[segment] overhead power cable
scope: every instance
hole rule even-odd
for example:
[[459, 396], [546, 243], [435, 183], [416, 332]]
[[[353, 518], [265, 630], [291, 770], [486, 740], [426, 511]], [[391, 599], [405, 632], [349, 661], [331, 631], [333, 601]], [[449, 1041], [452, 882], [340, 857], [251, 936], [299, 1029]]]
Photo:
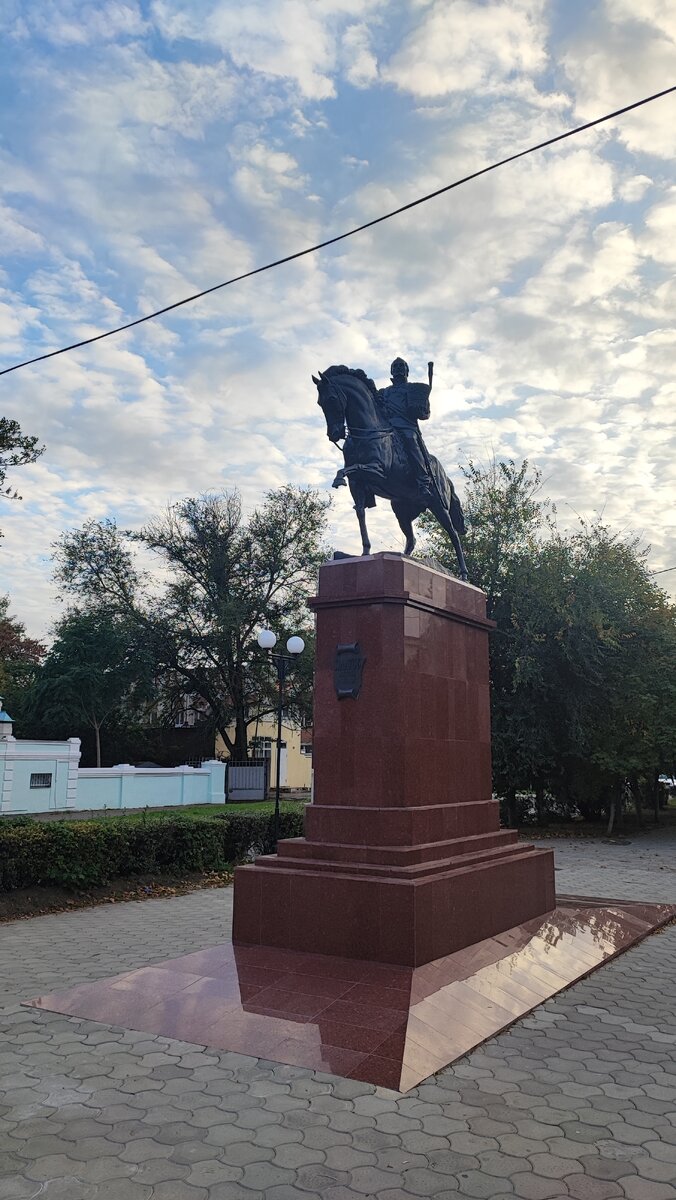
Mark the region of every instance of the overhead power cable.
[[132, 328], [168, 313], [224, 288], [333, 245], [414, 208], [477, 178], [537, 151], [548, 147], [643, 106], [676, 91], [675, 85], [606, 114], [506, 157], [350, 230], [241, 274], [170, 304], [158, 310], [104, 332], [2, 369], [0, 375], [4, 375], [33, 364], [88, 345]]

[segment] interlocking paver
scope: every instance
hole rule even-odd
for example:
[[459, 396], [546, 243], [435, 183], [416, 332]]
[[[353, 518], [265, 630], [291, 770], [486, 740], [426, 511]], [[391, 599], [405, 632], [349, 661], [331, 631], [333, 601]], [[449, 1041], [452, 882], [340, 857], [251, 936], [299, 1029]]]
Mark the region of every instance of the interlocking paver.
[[69, 1177], [76, 1177], [77, 1169], [75, 1161], [62, 1154], [39, 1157], [28, 1163], [21, 1163], [21, 1171], [30, 1178], [42, 1182], [57, 1178]]
[[631, 1176], [625, 1179], [620, 1179], [618, 1182], [628, 1200], [672, 1200], [676, 1195], [676, 1188], [668, 1184], [649, 1181], [637, 1176]]
[[[189, 1184], [196, 1187], [204, 1187], [208, 1189], [210, 1200], [212, 1196], [212, 1189], [217, 1185], [231, 1188], [234, 1196], [241, 1191], [240, 1184], [233, 1180], [233, 1164], [216, 1158], [191, 1165], [187, 1174], [180, 1176]], [[247, 1191], [247, 1196], [251, 1194]]]
[[[304, 1145], [316, 1149], [323, 1150], [342, 1145], [353, 1145], [359, 1148], [360, 1144], [357, 1139], [358, 1134], [365, 1131], [359, 1131], [351, 1138], [349, 1134], [333, 1129], [327, 1126], [315, 1126], [305, 1129], [302, 1139]], [[379, 1135], [386, 1138], [386, 1135]]]
[[[328, 1200], [411, 1200], [425, 1196], [520, 1197], [524, 1200], [547, 1200], [570, 1195], [576, 1200], [676, 1200], [676, 1033], [668, 1003], [676, 993], [676, 928], [643, 943], [403, 1097], [373, 1086], [230, 1052], [204, 1050], [187, 1042], [21, 1008], [20, 1001], [31, 995], [128, 970], [195, 949], [196, 933], [204, 947], [222, 941], [232, 893], [228, 889], [139, 905], [108, 906], [3, 926], [0, 977], [11, 981], [0, 1014], [0, 1151], [0, 1200], [118, 1200], [312, 1200], [321, 1194]], [[648, 838], [632, 847], [556, 843], [560, 886], [593, 895], [602, 861], [606, 893], [676, 900], [676, 871], [650, 872], [655, 843]], [[12, 966], [3, 976], [3, 953]]]
[[[460, 1193], [465, 1196], [474, 1197], [478, 1200], [493, 1200], [496, 1187], [496, 1178], [478, 1170], [471, 1170], [461, 1173], [458, 1177]], [[499, 1185], [504, 1194], [513, 1191], [512, 1181], [508, 1179], [501, 1179]]]
[[[452, 1190], [453, 1179], [446, 1175], [433, 1171], [428, 1168], [413, 1168], [403, 1171], [402, 1176], [401, 1189], [409, 1196], [436, 1196], [445, 1191]], [[390, 1180], [390, 1188], [396, 1186]]]
[[[326, 1156], [324, 1151], [311, 1148], [305, 1145], [291, 1142], [281, 1145], [270, 1151], [269, 1156], [274, 1165], [295, 1170], [310, 1164], [326, 1163]], [[250, 1148], [255, 1151], [260, 1162], [266, 1155], [265, 1148], [259, 1146]], [[345, 1150], [349, 1151], [349, 1147], [332, 1148], [334, 1153], [338, 1150]], [[237, 1158], [230, 1152], [229, 1158], [236, 1162]], [[232, 1147], [233, 1151], [238, 1147]], [[336, 1164], [326, 1164], [332, 1166]]]
[[[283, 1144], [300, 1143], [303, 1139], [302, 1131], [298, 1130], [289, 1129], [281, 1125], [274, 1125], [272, 1126], [266, 1126], [256, 1130], [253, 1140], [257, 1145], [274, 1148]], [[245, 1137], [245, 1131], [241, 1130], [241, 1134]]]
[[568, 1189], [569, 1195], [578, 1200], [611, 1200], [615, 1197], [620, 1197], [624, 1194], [618, 1185], [604, 1180], [595, 1179], [582, 1174], [567, 1177], [564, 1181]]
[[347, 1140], [352, 1146], [369, 1152], [373, 1152], [390, 1147], [395, 1147], [401, 1144], [408, 1148], [406, 1138], [421, 1136], [416, 1132], [412, 1133], [406, 1132], [400, 1135], [389, 1134], [374, 1128], [373, 1123], [365, 1124], [353, 1130]]
[[413, 1154], [409, 1151], [395, 1147], [391, 1147], [377, 1152], [373, 1157], [375, 1166], [385, 1171], [400, 1171], [417, 1167], [424, 1167], [429, 1164], [435, 1170], [440, 1169], [424, 1155]]
[[635, 1166], [637, 1174], [643, 1178], [654, 1181], [659, 1182], [673, 1183], [676, 1175], [673, 1169], [673, 1164], [645, 1156], [636, 1160]]
[[674, 1173], [676, 1176], [676, 1145], [671, 1144], [663, 1141], [651, 1141], [643, 1142], [643, 1149], [653, 1157], [659, 1160], [675, 1164], [674, 1169]]
[[331, 1193], [341, 1189], [327, 1189], [323, 1197], [318, 1193], [309, 1192], [305, 1190], [301, 1192], [294, 1186], [284, 1185], [280, 1185], [266, 1190], [265, 1196], [265, 1200], [300, 1200], [301, 1196], [303, 1200], [325, 1200], [330, 1197]]
[[515, 1173], [511, 1179], [515, 1193], [524, 1200], [556, 1200], [560, 1197], [568, 1194], [568, 1189], [563, 1181], [550, 1178], [533, 1173]]
[[326, 1166], [335, 1170], [348, 1172], [359, 1166], [376, 1165], [377, 1161], [376, 1154], [359, 1150], [350, 1145], [341, 1145], [328, 1148], [323, 1154], [323, 1160]]
[[95, 1194], [97, 1200], [151, 1200], [153, 1189], [148, 1185], [142, 1184], [126, 1179], [99, 1184]]
[[[509, 1178], [513, 1174], [523, 1170], [527, 1165], [522, 1158], [511, 1155], [507, 1155], [499, 1151], [487, 1151], [480, 1154], [476, 1164], [482, 1171], [499, 1179]], [[533, 1157], [531, 1160], [536, 1168]]]
[[[394, 1110], [379, 1114], [374, 1120], [374, 1127], [386, 1133], [398, 1134], [407, 1131], [424, 1129], [425, 1123], [431, 1120], [443, 1120], [439, 1117], [433, 1118], [427, 1117], [422, 1119], [403, 1116]], [[435, 1131], [426, 1130], [431, 1133]]]
[[134, 1166], [134, 1173], [133, 1178], [135, 1182], [153, 1185], [172, 1180], [179, 1181], [188, 1177], [190, 1168], [183, 1164], [179, 1164], [167, 1159], [159, 1159], [155, 1158]]
[[305, 1107], [301, 1109], [296, 1109], [285, 1112], [280, 1123], [284, 1125], [288, 1128], [303, 1130], [319, 1126], [327, 1126], [329, 1123], [329, 1118], [324, 1114], [311, 1111]]
[[295, 1179], [295, 1171], [275, 1166], [269, 1162], [249, 1164], [238, 1172], [233, 1178], [238, 1178], [243, 1187], [258, 1191], [265, 1191], [274, 1186], [282, 1184], [291, 1184]]
[[15, 1175], [7, 1175], [4, 1179], [0, 1179], [0, 1200], [31, 1200], [39, 1194], [40, 1185], [28, 1180]]
[[579, 1160], [574, 1158], [549, 1153], [545, 1154], [532, 1154], [529, 1159], [535, 1173], [553, 1179], [563, 1179], [575, 1171], [583, 1172], [583, 1168]]
[[207, 1200], [208, 1193], [206, 1188], [189, 1185], [184, 1181], [167, 1181], [154, 1186], [152, 1194], [152, 1200]]

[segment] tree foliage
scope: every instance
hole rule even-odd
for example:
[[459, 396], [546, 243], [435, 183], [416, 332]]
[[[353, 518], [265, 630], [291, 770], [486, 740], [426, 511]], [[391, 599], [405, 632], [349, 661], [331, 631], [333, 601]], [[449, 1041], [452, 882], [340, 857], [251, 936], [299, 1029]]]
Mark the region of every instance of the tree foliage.
[[34, 728], [47, 728], [65, 737], [78, 731], [84, 721], [95, 733], [96, 766], [102, 766], [101, 734], [104, 727], [126, 710], [129, 716], [151, 700], [153, 689], [153, 666], [135, 623], [108, 608], [99, 607], [82, 610], [75, 608], [68, 611], [55, 626], [53, 643], [28, 695], [28, 719]]
[[17, 421], [0, 416], [0, 494], [6, 499], [22, 499], [13, 486], [5, 486], [8, 470], [35, 462], [44, 451], [44, 446], [39, 446], [37, 437], [22, 434], [20, 426]]
[[[275, 708], [275, 696], [269, 661], [257, 648], [256, 635], [261, 625], [273, 628], [283, 643], [291, 633], [308, 634], [312, 628], [305, 601], [314, 586], [319, 565], [327, 555], [322, 545], [328, 504], [311, 490], [285, 487], [267, 493], [262, 505], [245, 520], [238, 492], [190, 498], [172, 506], [136, 534], [124, 533], [112, 522], [90, 522], [81, 529], [63, 535], [56, 549], [57, 576], [66, 592], [87, 604], [102, 605], [135, 627], [155, 665], [165, 693], [198, 696], [207, 703], [226, 746], [236, 758], [247, 756], [248, 724]], [[157, 574], [139, 564], [137, 550], [149, 552], [158, 564]], [[307, 704], [297, 689], [290, 692], [290, 704], [299, 708]]]
[[[472, 581], [488, 592], [488, 611], [498, 624], [491, 641], [491, 668], [494, 774], [495, 790], [506, 797], [513, 817], [516, 792], [533, 792], [540, 816], [546, 803], [562, 815], [577, 812], [592, 819], [610, 811], [627, 785], [637, 796], [653, 794], [657, 774], [676, 759], [676, 611], [646, 570], [646, 554], [635, 539], [620, 537], [601, 522], [581, 523], [575, 533], [564, 535], [555, 528], [553, 508], [540, 495], [541, 475], [525, 463], [491, 463], [485, 468], [471, 462], [466, 470], [468, 524], [467, 555]], [[430, 525], [427, 548], [443, 565], [453, 566], [452, 546]]]
[[27, 637], [24, 624], [9, 614], [9, 597], [0, 595], [0, 694], [5, 698], [5, 706], [15, 720], [19, 721], [23, 695], [34, 679], [45, 651], [44, 645], [35, 640]]

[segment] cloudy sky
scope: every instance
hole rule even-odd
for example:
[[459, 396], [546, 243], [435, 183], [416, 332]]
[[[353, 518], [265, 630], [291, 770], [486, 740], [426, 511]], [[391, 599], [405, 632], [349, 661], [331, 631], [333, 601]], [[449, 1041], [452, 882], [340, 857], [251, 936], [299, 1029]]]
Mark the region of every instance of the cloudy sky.
[[[310, 374], [338, 361], [363, 368], [385, 385], [391, 359], [401, 352], [418, 380], [435, 359], [433, 415], [424, 432], [453, 476], [466, 457], [527, 457], [543, 470], [563, 527], [599, 512], [618, 530], [637, 532], [650, 544], [653, 569], [676, 566], [674, 315], [676, 304], [676, 98], [670, 96], [620, 120], [514, 164], [335, 247], [225, 290], [131, 332], [0, 378], [0, 415], [16, 418], [48, 447], [41, 461], [15, 476], [25, 501], [0, 504], [0, 586], [33, 633], [44, 631], [56, 613], [50, 581], [50, 545], [62, 529], [104, 515], [135, 527], [169, 500], [206, 490], [239, 487], [248, 506], [285, 481], [329, 488], [339, 457], [326, 438]], [[369, 219], [494, 160], [676, 82], [676, 0], [40, 0], [4, 0], [0, 17], [0, 365], [7, 365], [108, 328]], [[334, 493], [332, 541], [346, 551], [359, 545], [348, 493]], [[384, 503], [371, 518], [374, 549], [401, 549], [401, 534]]]

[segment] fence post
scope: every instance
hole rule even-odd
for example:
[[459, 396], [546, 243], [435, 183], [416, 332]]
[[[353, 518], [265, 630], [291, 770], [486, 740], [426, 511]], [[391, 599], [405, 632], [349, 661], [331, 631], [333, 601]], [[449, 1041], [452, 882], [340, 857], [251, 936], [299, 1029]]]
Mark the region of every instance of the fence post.
[[69, 749], [68, 770], [66, 800], [66, 807], [70, 809], [77, 809], [77, 803], [78, 768], [81, 755], [81, 740], [78, 738], [68, 738]]
[[117, 764], [113, 770], [120, 771], [119, 801], [118, 808], [126, 808], [125, 800], [128, 798], [128, 788], [126, 785], [126, 781], [130, 775], [134, 775], [136, 768], [129, 764]]

